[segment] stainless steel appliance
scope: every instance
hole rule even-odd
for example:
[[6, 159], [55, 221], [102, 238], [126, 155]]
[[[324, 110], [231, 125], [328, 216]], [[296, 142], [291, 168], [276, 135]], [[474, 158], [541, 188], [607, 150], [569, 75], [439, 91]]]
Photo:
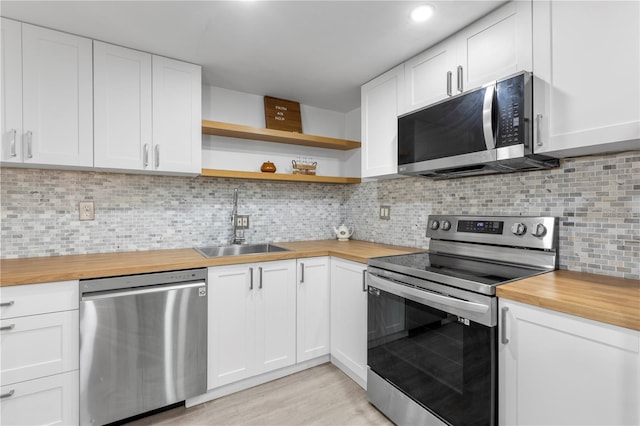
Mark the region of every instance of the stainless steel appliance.
[[483, 87], [454, 96], [398, 118], [398, 170], [400, 174], [417, 175], [437, 179], [444, 179], [465, 176], [551, 168], [559, 166], [559, 160], [536, 154], [533, 146], [532, 95], [532, 80], [530, 72], [522, 72], [505, 79], [493, 82]]
[[501, 284], [557, 269], [558, 223], [554, 217], [496, 217], [431, 215], [428, 219], [429, 252], [423, 253], [383, 257], [370, 259], [367, 270], [368, 298], [368, 376], [367, 389], [369, 400], [397, 424], [497, 425], [497, 357], [498, 343], [496, 287]]
[[187, 270], [81, 281], [80, 326], [80, 425], [101, 425], [120, 420], [166, 406], [206, 392], [207, 362], [207, 269]]

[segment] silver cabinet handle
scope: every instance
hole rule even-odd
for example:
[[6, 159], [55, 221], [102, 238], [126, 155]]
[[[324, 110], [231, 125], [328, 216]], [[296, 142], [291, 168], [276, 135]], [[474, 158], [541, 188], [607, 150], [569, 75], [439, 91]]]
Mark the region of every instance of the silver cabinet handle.
[[253, 290], [254, 286], [253, 277], [253, 268], [251, 267], [249, 268], [250, 276], [250, 290]]
[[0, 307], [8, 307], [14, 305], [15, 301], [11, 300], [12, 301], [4, 302], [0, 303]]
[[259, 289], [262, 289], [263, 287], [263, 268], [261, 267], [258, 268], [259, 274]]
[[362, 271], [362, 290], [363, 292], [367, 292], [366, 279], [366, 275], [367, 271], [366, 269]]
[[536, 129], [537, 143], [538, 147], [543, 145], [541, 134], [541, 122], [543, 117], [542, 114], [537, 114], [536, 117]]
[[156, 169], [159, 168], [160, 164], [160, 145], [155, 145], [154, 158], [155, 156], [155, 167]]
[[148, 167], [149, 163], [149, 144], [145, 144], [144, 146], [143, 155], [143, 167], [146, 168]]
[[11, 135], [10, 153], [10, 157], [16, 158], [15, 157], [17, 156], [16, 149], [16, 133], [17, 133], [16, 129], [13, 129], [10, 131]]
[[453, 72], [449, 71], [447, 73], [447, 92], [446, 92], [448, 96], [452, 96], [452, 73]]
[[301, 274], [300, 283], [304, 283], [304, 263], [299, 264], [301, 265]]
[[509, 339], [507, 337], [507, 332], [506, 328], [507, 324], [507, 313], [509, 309], [508, 307], [503, 307], [502, 309], [501, 326], [501, 343], [505, 345], [509, 343]]
[[463, 92], [463, 68], [462, 66], [458, 66], [457, 71], [457, 87], [459, 92]]
[[11, 330], [15, 328], [15, 324], [11, 324], [11, 325], [0, 327], [0, 331], [2, 331]]
[[0, 399], [6, 398], [10, 397], [14, 395], [15, 391], [16, 390], [12, 389], [8, 392], [0, 395]]
[[33, 150], [32, 143], [33, 135], [32, 131], [28, 131], [26, 132], [27, 146], [27, 158], [32, 158], [33, 156]]

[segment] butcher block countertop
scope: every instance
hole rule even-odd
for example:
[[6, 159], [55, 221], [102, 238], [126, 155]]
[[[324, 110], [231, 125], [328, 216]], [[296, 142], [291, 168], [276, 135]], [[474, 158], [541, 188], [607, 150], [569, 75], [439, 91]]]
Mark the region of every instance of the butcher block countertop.
[[281, 243], [274, 243], [292, 251], [261, 254], [252, 254], [207, 259], [192, 248], [111, 253], [0, 260], [0, 286], [7, 286], [80, 279], [106, 277], [204, 267], [323, 256], [333, 256], [366, 264], [369, 258], [374, 257], [419, 252], [425, 250], [353, 240], [341, 242], [334, 239], [328, 240]]
[[497, 288], [497, 293], [499, 297], [606, 323], [640, 331], [640, 281], [613, 277], [561, 270], [559, 270], [503, 285]]

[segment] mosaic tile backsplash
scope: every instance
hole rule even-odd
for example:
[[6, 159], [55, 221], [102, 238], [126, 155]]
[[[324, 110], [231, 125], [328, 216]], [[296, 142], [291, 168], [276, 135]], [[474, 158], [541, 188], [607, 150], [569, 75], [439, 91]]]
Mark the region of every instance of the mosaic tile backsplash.
[[[250, 214], [250, 228], [245, 234], [248, 242], [311, 240], [333, 238], [333, 227], [343, 222], [355, 226], [355, 239], [416, 247], [427, 247], [425, 233], [428, 214], [547, 215], [560, 217], [560, 268], [565, 269], [640, 279], [640, 151], [602, 156], [585, 157], [563, 160], [560, 168], [545, 171], [474, 177], [443, 181], [409, 178], [368, 182], [357, 185], [335, 185], [123, 174], [7, 168], [0, 170], [0, 249], [2, 258], [11, 258], [188, 247], [213, 244], [228, 244], [231, 237], [230, 215], [233, 189], [239, 189], [239, 214]], [[78, 221], [78, 201], [95, 201], [96, 221]], [[391, 220], [378, 219], [380, 205], [391, 205]]]

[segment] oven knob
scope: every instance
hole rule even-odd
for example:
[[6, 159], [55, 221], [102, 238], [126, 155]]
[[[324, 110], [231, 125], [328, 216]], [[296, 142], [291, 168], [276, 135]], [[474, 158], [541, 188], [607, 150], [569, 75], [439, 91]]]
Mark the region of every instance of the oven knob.
[[431, 223], [430, 228], [432, 230], [437, 230], [439, 227], [439, 222], [437, 220], [433, 220]]
[[526, 229], [527, 229], [525, 224], [521, 223], [517, 222], [519, 223], [514, 223], [511, 228], [512, 233], [519, 236], [523, 235], [526, 233]]
[[445, 231], [446, 231], [450, 230], [451, 226], [451, 223], [449, 221], [445, 220], [442, 222], [441, 229]]
[[543, 237], [546, 233], [547, 231], [545, 226], [541, 223], [537, 223], [533, 228], [531, 231], [531, 234], [536, 237]]

